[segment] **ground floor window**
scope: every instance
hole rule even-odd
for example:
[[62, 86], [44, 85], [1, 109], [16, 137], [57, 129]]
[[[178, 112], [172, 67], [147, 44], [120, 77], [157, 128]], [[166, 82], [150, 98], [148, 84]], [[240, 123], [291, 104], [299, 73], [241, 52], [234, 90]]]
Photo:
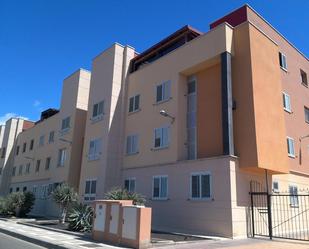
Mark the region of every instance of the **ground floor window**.
[[86, 180], [85, 185], [85, 189], [84, 200], [86, 201], [90, 201], [95, 200], [96, 194], [96, 180]]
[[168, 193], [168, 176], [154, 176], [153, 179], [153, 199], [167, 199]]
[[135, 178], [127, 178], [129, 179], [125, 179], [124, 186], [127, 191], [131, 192], [135, 192], [136, 180]]
[[191, 176], [191, 198], [194, 199], [209, 199], [211, 196], [211, 177], [210, 173], [206, 173], [192, 173]]
[[290, 185], [289, 187], [290, 199], [290, 203], [291, 207], [298, 207], [298, 190], [297, 186], [293, 185]]

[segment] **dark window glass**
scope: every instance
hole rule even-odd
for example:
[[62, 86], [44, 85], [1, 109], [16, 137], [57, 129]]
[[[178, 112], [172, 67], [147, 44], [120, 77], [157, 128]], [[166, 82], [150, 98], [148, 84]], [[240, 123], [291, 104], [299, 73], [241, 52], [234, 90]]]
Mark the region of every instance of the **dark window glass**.
[[161, 197], [159, 196], [160, 192], [160, 179], [158, 178], [154, 178], [153, 187], [153, 197], [156, 198]]
[[201, 190], [202, 194], [201, 196], [202, 198], [206, 198], [210, 197], [210, 176], [208, 175], [202, 175], [201, 178], [201, 188], [202, 186]]
[[157, 86], [157, 90], [156, 101], [158, 102], [163, 100], [163, 98], [162, 91], [163, 87], [164, 86], [161, 85]]
[[192, 187], [191, 185], [192, 191], [192, 198], [199, 198], [200, 196], [200, 184], [199, 180], [200, 176], [199, 175], [195, 175], [193, 176], [192, 177], [191, 181]]

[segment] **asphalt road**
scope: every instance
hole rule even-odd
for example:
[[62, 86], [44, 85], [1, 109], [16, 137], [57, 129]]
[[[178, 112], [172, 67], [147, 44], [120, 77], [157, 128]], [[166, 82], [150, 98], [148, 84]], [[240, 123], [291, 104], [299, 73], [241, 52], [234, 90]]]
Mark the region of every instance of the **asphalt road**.
[[2, 233], [0, 233], [0, 249], [47, 249], [44, 247], [38, 246], [34, 244], [9, 236]]

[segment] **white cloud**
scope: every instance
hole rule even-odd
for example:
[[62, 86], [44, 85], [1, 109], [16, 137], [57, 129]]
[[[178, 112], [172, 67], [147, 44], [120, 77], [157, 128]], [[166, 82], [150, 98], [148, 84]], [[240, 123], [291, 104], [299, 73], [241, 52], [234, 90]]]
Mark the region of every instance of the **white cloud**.
[[33, 104], [34, 107], [39, 107], [41, 104], [42, 103], [38, 100], [35, 100]]
[[4, 125], [7, 120], [13, 117], [16, 117], [21, 118], [26, 120], [30, 119], [29, 118], [17, 115], [18, 114], [12, 113], [7, 113], [2, 116], [0, 116], [0, 125]]

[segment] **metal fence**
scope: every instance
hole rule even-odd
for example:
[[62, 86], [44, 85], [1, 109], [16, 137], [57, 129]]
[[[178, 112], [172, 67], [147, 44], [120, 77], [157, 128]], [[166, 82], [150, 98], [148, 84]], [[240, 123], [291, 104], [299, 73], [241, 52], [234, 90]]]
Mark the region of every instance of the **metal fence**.
[[309, 195], [305, 194], [283, 194], [271, 193], [260, 191], [255, 192], [250, 192], [251, 202], [251, 214], [252, 236], [265, 236], [271, 238], [281, 238], [288, 239], [309, 241]]

